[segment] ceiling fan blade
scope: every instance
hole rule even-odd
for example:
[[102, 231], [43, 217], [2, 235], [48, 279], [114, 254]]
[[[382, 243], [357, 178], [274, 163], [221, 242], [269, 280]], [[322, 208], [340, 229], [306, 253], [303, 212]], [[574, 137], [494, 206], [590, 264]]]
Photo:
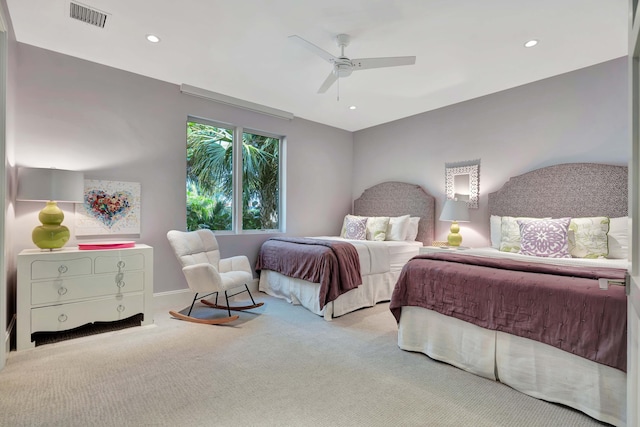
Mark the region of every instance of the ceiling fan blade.
[[318, 93], [325, 93], [335, 82], [338, 78], [336, 74], [332, 71], [327, 77], [321, 86], [318, 91]]
[[409, 65], [414, 65], [416, 60], [416, 56], [405, 56], [403, 57], [392, 57], [370, 58], [363, 58], [355, 59], [351, 60], [353, 67], [353, 71], [357, 70], [377, 68], [400, 66]]
[[333, 64], [337, 59], [336, 57], [328, 52], [308, 41], [296, 35], [292, 35], [287, 37], [293, 41], [309, 50], [313, 52], [327, 61]]

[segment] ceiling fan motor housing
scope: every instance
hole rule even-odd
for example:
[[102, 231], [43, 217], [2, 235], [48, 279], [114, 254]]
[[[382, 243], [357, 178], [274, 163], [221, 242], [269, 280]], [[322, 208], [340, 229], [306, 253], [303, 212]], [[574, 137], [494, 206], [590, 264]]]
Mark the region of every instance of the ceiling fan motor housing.
[[340, 57], [334, 64], [334, 74], [338, 77], [342, 78], [343, 77], [347, 77], [352, 74], [353, 65], [349, 59], [345, 57]]

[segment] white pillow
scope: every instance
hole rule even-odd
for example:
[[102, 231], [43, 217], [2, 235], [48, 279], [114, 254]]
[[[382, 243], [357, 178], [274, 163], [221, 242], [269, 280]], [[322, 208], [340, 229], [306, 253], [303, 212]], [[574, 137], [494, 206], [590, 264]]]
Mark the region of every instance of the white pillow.
[[382, 241], [386, 240], [386, 234], [388, 226], [390, 219], [389, 217], [369, 217], [367, 221], [366, 228], [366, 239], [374, 241]]
[[610, 227], [610, 218], [601, 216], [599, 217], [572, 218], [569, 225], [568, 239], [569, 241], [569, 251], [572, 257], [581, 258], [589, 258], [593, 259], [606, 257], [608, 254], [608, 238], [607, 234]]
[[626, 217], [620, 217], [618, 218], [610, 218], [610, 225], [608, 235], [608, 241], [609, 251], [608, 258], [617, 259], [628, 259], [628, 247], [630, 224], [630, 218]]
[[390, 217], [388, 225], [386, 235], [386, 240], [391, 241], [404, 241], [406, 236], [410, 220], [410, 215], [403, 215], [405, 216], [394, 217]]
[[410, 217], [409, 225], [406, 236], [404, 240], [407, 241], [415, 241], [417, 237], [418, 232], [418, 228], [420, 217]]
[[502, 216], [492, 215], [490, 217], [490, 231], [491, 247], [496, 249], [500, 249], [501, 237], [501, 228]]

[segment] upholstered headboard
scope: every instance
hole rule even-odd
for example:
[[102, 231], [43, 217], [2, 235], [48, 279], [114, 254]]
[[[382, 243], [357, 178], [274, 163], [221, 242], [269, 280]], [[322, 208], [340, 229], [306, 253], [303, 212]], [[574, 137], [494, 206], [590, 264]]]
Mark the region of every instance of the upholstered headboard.
[[367, 216], [399, 216], [409, 214], [414, 217], [420, 217], [417, 239], [427, 245], [431, 245], [433, 241], [435, 232], [435, 198], [429, 194], [419, 185], [400, 182], [386, 182], [371, 187], [365, 190], [359, 199], [354, 200], [354, 215]]
[[508, 216], [553, 217], [588, 217], [597, 216], [622, 217], [628, 215], [628, 174], [627, 167], [593, 163], [567, 163], [541, 168], [509, 179], [500, 190], [489, 194], [489, 215]]

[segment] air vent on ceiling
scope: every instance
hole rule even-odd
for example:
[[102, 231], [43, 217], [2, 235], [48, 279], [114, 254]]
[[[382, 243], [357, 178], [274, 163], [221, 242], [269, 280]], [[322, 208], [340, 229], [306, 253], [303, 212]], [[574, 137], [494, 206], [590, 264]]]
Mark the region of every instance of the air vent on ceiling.
[[70, 17], [78, 20], [88, 24], [96, 26], [100, 28], [104, 28], [106, 23], [107, 15], [106, 13], [88, 7], [77, 3], [71, 2], [70, 5]]

